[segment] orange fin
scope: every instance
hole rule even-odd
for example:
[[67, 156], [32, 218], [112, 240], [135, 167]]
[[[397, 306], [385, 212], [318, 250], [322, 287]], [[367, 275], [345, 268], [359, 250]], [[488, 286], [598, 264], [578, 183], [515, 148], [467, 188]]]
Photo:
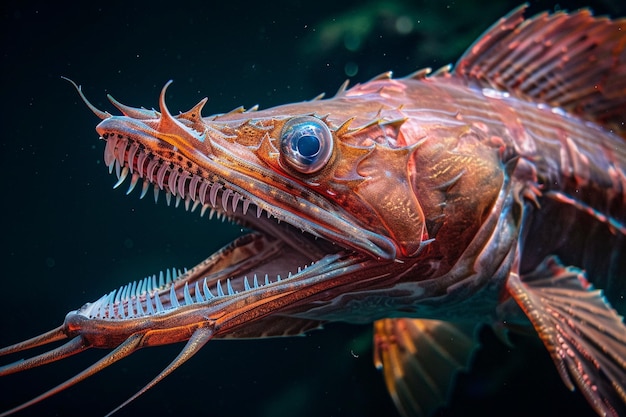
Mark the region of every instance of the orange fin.
[[589, 10], [583, 9], [570, 14], [565, 12], [543, 13], [526, 20], [522, 17], [526, 6], [521, 6], [495, 24], [469, 48], [457, 63], [454, 73], [471, 81], [478, 81], [479, 85], [513, 93], [517, 96], [559, 107], [586, 119], [596, 121], [626, 138], [626, 19], [611, 20], [605, 17], [593, 17]]
[[621, 317], [609, 305], [599, 290], [594, 290], [592, 285], [584, 278], [582, 271], [576, 268], [562, 266], [555, 257], [549, 257], [534, 271], [521, 277], [514, 273], [510, 274], [507, 283], [507, 289], [529, 318], [550, 354], [565, 385], [572, 390], [577, 386], [597, 413], [601, 415], [614, 417], [626, 415], [626, 328]]
[[399, 412], [405, 417], [430, 416], [440, 407], [446, 403], [453, 387], [456, 374], [467, 367], [472, 353], [478, 346], [473, 337], [475, 325], [461, 325], [435, 320], [397, 318], [377, 320], [374, 325], [374, 361], [377, 368], [382, 369], [388, 390]]

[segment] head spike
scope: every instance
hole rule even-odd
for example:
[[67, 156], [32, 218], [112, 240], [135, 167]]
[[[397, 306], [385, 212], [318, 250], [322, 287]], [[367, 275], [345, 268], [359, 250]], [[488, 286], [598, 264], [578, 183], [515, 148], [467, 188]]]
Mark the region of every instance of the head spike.
[[134, 108], [123, 104], [119, 102], [115, 99], [109, 94], [107, 94], [107, 97], [112, 104], [126, 116], [133, 118], [142, 120], [145, 119], [153, 119], [159, 116], [158, 112], [154, 110], [148, 110], [144, 108]]
[[349, 83], [349, 79], [346, 79], [341, 85], [335, 95], [335, 97], [337, 97], [341, 95], [347, 90]]
[[102, 111], [97, 108], [89, 102], [83, 93], [81, 86], [77, 85], [74, 81], [66, 77], [61, 76], [61, 78], [71, 83], [74, 87], [83, 101], [94, 114], [98, 117], [103, 120], [113, 116], [107, 112]]
[[203, 108], [209, 99], [206, 97], [201, 100], [193, 107], [189, 110], [178, 115], [177, 117], [191, 121], [195, 123], [201, 121], [202, 117], [201, 113]]
[[340, 137], [344, 135], [350, 131], [350, 126], [352, 123], [356, 118], [356, 116], [353, 116], [345, 121], [342, 125], [337, 128], [334, 133], [338, 137]]

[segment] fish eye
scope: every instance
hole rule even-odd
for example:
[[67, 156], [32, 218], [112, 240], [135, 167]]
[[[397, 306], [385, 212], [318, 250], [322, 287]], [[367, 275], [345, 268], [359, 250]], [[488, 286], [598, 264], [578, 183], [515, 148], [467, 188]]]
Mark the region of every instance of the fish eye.
[[293, 118], [285, 123], [281, 133], [280, 140], [281, 155], [283, 159], [289, 166], [298, 171], [305, 174], [310, 174], [318, 171], [323, 168], [330, 158], [333, 148], [333, 141], [331, 132], [325, 123], [315, 117], [307, 116]]

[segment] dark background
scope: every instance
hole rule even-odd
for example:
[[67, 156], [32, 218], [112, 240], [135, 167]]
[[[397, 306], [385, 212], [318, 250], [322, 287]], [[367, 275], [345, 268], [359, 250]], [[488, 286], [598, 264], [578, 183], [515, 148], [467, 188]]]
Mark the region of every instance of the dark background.
[[[80, 5], [62, 2], [3, 2], [0, 26], [1, 76], [0, 146], [1, 194], [0, 345], [7, 345], [60, 325], [66, 313], [125, 283], [171, 266], [192, 266], [238, 234], [239, 230], [152, 201], [111, 188], [115, 182], [102, 163], [103, 146], [93, 128], [99, 120], [81, 103], [72, 87], [59, 77], [66, 76], [83, 85], [86, 94], [98, 108], [114, 111], [104, 97], [107, 92], [129, 106], [157, 107], [158, 92], [168, 79], [176, 81], [167, 93], [171, 111], [186, 110], [206, 95], [210, 97], [204, 114], [224, 112], [240, 105], [265, 107], [312, 98], [322, 91], [332, 94], [348, 76], [358, 83], [391, 68], [398, 77], [425, 66], [438, 67], [454, 61], [482, 31], [520, 2], [440, 1], [316, 1], [241, 2], [237, 1], [102, 2]], [[186, 364], [118, 415], [303, 416], [397, 416], [378, 373], [371, 364], [371, 327], [335, 324], [300, 338], [212, 342]], [[499, 343], [488, 329], [480, 333], [484, 347], [476, 355], [474, 371], [461, 377], [449, 407], [440, 413], [446, 416], [481, 415], [592, 415], [580, 393], [570, 394], [561, 383], [544, 349], [536, 341], [519, 337], [513, 350]], [[103, 415], [130, 396], [161, 370], [183, 345], [143, 350], [86, 381], [20, 414], [43, 416]], [[0, 411], [16, 405], [66, 379], [100, 358], [105, 351], [89, 351], [59, 363], [0, 379]], [[531, 1], [531, 13], [547, 9], [573, 9], [589, 5], [599, 14], [626, 15], [623, 0], [587, 2]]]

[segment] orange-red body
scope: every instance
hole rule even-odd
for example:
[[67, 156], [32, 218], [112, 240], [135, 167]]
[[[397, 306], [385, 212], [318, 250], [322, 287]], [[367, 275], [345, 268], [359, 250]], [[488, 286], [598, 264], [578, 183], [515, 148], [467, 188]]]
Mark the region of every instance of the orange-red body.
[[[94, 347], [115, 349], [78, 376], [10, 412], [17, 411], [78, 382], [139, 348], [189, 340], [180, 355], [133, 399], [168, 375], [212, 338], [240, 338], [299, 334], [329, 321], [375, 322], [375, 362], [383, 371], [391, 394], [403, 415], [425, 415], [445, 402], [444, 394], [458, 369], [466, 366], [473, 348], [473, 327], [485, 322], [501, 330], [531, 324], [546, 345], [566, 386], [578, 386], [598, 414], [618, 415], [626, 400], [626, 329], [614, 308], [624, 311], [626, 236], [626, 155], [624, 119], [626, 104], [626, 39], [624, 21], [592, 18], [588, 12], [545, 14], [524, 22], [520, 8], [498, 23], [459, 60], [454, 72], [444, 68], [431, 76], [427, 70], [396, 80], [386, 73], [364, 84], [340, 90], [336, 96], [262, 110], [239, 110], [202, 118], [203, 102], [174, 117], [166, 107], [164, 86], [157, 111], [132, 108], [111, 100], [123, 115], [113, 116], [85, 102], [102, 121], [96, 129], [105, 143], [105, 164], [120, 177], [117, 186], [130, 177], [130, 191], [142, 181], [142, 198], [150, 188], [179, 204], [224, 216], [257, 231], [243, 236], [190, 270], [149, 277], [124, 286], [68, 314], [63, 325], [49, 333], [4, 349], [7, 354], [64, 338], [73, 339], [56, 350], [0, 368], [0, 374], [16, 373]], [[446, 358], [436, 370], [423, 365], [436, 356]], [[581, 56], [592, 57], [595, 71], [589, 71]], [[415, 347], [428, 338], [431, 350]], [[592, 284], [607, 289], [606, 300]]]

